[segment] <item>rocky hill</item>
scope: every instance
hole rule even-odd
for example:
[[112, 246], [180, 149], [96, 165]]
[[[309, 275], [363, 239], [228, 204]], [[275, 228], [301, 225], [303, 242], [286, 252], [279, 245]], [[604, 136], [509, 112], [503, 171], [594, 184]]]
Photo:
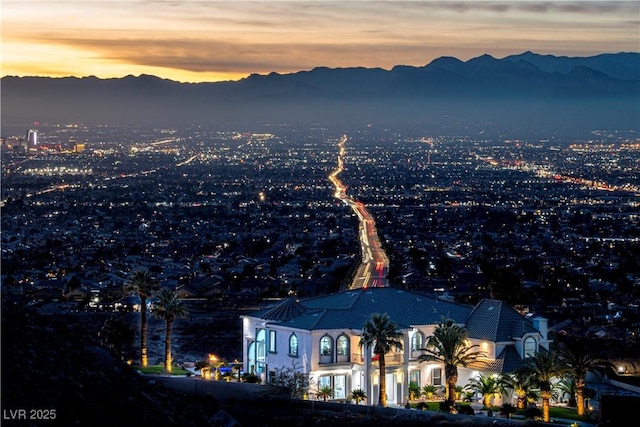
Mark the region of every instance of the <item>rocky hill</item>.
[[31, 410], [40, 417], [50, 416], [48, 421], [31, 419], [29, 423], [18, 420], [14, 424], [5, 417], [3, 425], [121, 427], [132, 426], [211, 426], [210, 417], [220, 409], [218, 403], [211, 397], [196, 398], [184, 395], [158, 384], [152, 384], [116, 358], [100, 344], [97, 333], [100, 325], [88, 317], [82, 322], [73, 314], [66, 315], [44, 316], [24, 308], [3, 304], [2, 313], [2, 407], [4, 411], [25, 409], [28, 418]]

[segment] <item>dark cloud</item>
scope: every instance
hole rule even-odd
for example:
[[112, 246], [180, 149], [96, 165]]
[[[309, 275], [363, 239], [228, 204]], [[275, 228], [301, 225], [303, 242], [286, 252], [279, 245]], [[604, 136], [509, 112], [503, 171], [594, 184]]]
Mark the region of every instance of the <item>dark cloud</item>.
[[410, 4], [419, 5], [430, 8], [444, 9], [462, 13], [470, 11], [486, 11], [500, 13], [517, 11], [521, 11], [535, 13], [556, 13], [560, 12], [582, 14], [598, 14], [615, 11], [623, 8], [627, 8], [635, 6], [637, 10], [637, 2], [625, 1], [515, 1], [463, 1], [407, 2]]
[[45, 42], [66, 45], [75, 45], [93, 53], [95, 57], [126, 63], [183, 70], [193, 72], [229, 72], [240, 73], [289, 72], [312, 68], [319, 65], [336, 67], [341, 66], [376, 66], [370, 62], [382, 58], [401, 58], [416, 57], [416, 52], [426, 51], [424, 47], [418, 44], [399, 45], [399, 44], [365, 46], [355, 43], [336, 44], [310, 43], [247, 43], [216, 40], [168, 39], [159, 40], [153, 39], [134, 40], [89, 38], [73, 39], [49, 37]]

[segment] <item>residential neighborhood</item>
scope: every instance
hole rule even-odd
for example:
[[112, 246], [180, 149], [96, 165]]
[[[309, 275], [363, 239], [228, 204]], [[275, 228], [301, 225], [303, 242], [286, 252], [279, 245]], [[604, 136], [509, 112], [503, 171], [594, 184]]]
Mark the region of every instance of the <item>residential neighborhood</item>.
[[[157, 295], [150, 295], [145, 304], [125, 286], [138, 271], [146, 271], [162, 289], [173, 291], [188, 308], [193, 319], [176, 319], [172, 361], [191, 364], [207, 357], [207, 346], [222, 360], [240, 360], [245, 372], [268, 384], [290, 367], [313, 379], [305, 395], [313, 397], [322, 389], [330, 401], [349, 401], [354, 390], [363, 390], [367, 405], [377, 405], [382, 382], [386, 383], [385, 404], [402, 406], [409, 400], [411, 387], [435, 386], [442, 397], [447, 386], [443, 363], [424, 360], [426, 344], [441, 322], [450, 321], [468, 334], [468, 343], [482, 355], [459, 370], [457, 382], [462, 386], [477, 378], [514, 373], [534, 354], [551, 349], [552, 335], [590, 339], [622, 376], [638, 374], [640, 257], [637, 178], [627, 166], [637, 154], [636, 144], [619, 134], [615, 148], [561, 143], [548, 146], [506, 140], [488, 145], [472, 139], [425, 138], [419, 134], [399, 137], [385, 129], [357, 129], [348, 134], [334, 134], [323, 128], [246, 131], [173, 129], [169, 140], [155, 144], [167, 131], [139, 130], [137, 142], [107, 143], [130, 134], [127, 128], [77, 128], [40, 130], [39, 140], [49, 138], [61, 143], [26, 152], [18, 137], [4, 139], [2, 205], [2, 296], [5, 301], [44, 312], [118, 317], [125, 315], [139, 340], [138, 318], [143, 306], [153, 313]], [[375, 313], [388, 315], [402, 334], [400, 344], [385, 354], [386, 372], [381, 382], [378, 354], [360, 344], [366, 320]], [[375, 234], [388, 262], [383, 281], [353, 289], [360, 264], [370, 258], [362, 243], [363, 235]], [[221, 313], [236, 313], [237, 323], [225, 323], [224, 342], [218, 349], [211, 343], [181, 336], [186, 332], [212, 336], [188, 327], [190, 323], [210, 329]], [[341, 163], [342, 192], [367, 212], [368, 232], [362, 233], [362, 217], [337, 196], [329, 176]], [[591, 184], [565, 176], [579, 161], [592, 178]], [[83, 151], [59, 150], [70, 133], [84, 140]], [[503, 393], [492, 398], [495, 404], [512, 403], [515, 396]], [[601, 167], [593, 166], [614, 150], [617, 161]], [[163, 350], [154, 341], [152, 355], [163, 363]], [[157, 322], [154, 331], [158, 337], [164, 324]], [[621, 184], [620, 174], [631, 184]]]

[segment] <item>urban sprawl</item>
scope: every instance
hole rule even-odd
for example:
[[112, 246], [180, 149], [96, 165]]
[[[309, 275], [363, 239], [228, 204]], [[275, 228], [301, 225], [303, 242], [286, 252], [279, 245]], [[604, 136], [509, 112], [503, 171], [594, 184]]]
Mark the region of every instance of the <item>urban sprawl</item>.
[[388, 129], [378, 124], [344, 129], [264, 123], [259, 129], [222, 129], [196, 125], [182, 128], [156, 128], [63, 124], [22, 127], [12, 135], [2, 135], [2, 296], [33, 305], [62, 300], [77, 310], [106, 311], [131, 309], [122, 288], [129, 274], [142, 268], [153, 272], [163, 286], [175, 288], [183, 299], [202, 309], [229, 307], [258, 308], [263, 302], [294, 295], [302, 298], [342, 291], [350, 286], [361, 260], [357, 217], [349, 206], [334, 196], [335, 187], [328, 178], [342, 160], [340, 178], [350, 198], [363, 204], [375, 220], [376, 230], [389, 261], [387, 280], [390, 285], [473, 305], [484, 297], [504, 300], [522, 312], [550, 318], [550, 328], [623, 341], [640, 339], [640, 136], [630, 132], [593, 131], [589, 140], [532, 140], [462, 135], [452, 136], [434, 135], [423, 129]]

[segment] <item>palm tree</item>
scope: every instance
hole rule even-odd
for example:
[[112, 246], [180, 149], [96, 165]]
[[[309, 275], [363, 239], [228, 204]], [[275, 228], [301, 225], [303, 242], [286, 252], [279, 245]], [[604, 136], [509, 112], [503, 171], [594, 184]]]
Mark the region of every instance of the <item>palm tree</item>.
[[201, 361], [196, 361], [194, 365], [195, 369], [200, 371], [201, 375], [201, 379], [202, 378], [206, 380], [210, 380], [211, 378], [211, 366], [209, 362], [205, 360], [199, 360]]
[[141, 366], [145, 368], [148, 364], [147, 347], [147, 298], [151, 296], [159, 287], [158, 281], [146, 270], [137, 270], [126, 280], [124, 287], [126, 293], [133, 293], [137, 294], [140, 300], [140, 352]]
[[458, 400], [460, 399], [462, 394], [464, 390], [463, 386], [457, 385], [455, 387], [455, 399]]
[[515, 393], [517, 400], [516, 405], [517, 409], [525, 409], [527, 402], [531, 400], [536, 400], [539, 396], [534, 387], [531, 377], [523, 372], [517, 371], [513, 374], [503, 374], [497, 379], [500, 390], [504, 395], [509, 391]]
[[318, 398], [321, 398], [326, 402], [328, 398], [332, 397], [334, 393], [332, 388], [328, 385], [324, 385], [318, 390], [317, 394]]
[[434, 395], [437, 391], [437, 387], [433, 384], [429, 384], [422, 387], [422, 394], [424, 395], [426, 399], [430, 400], [433, 399]]
[[421, 390], [420, 386], [416, 383], [414, 382], [410, 382], [408, 388], [409, 400], [413, 400], [417, 399], [420, 395], [421, 394]]
[[447, 399], [453, 405], [456, 395], [456, 385], [458, 378], [458, 366], [467, 366], [485, 354], [474, 349], [478, 345], [470, 345], [467, 338], [468, 336], [466, 329], [454, 324], [452, 320], [446, 320], [436, 325], [432, 336], [428, 337], [426, 344], [425, 353], [419, 356], [419, 362], [432, 361], [444, 363], [445, 377], [447, 384]]
[[221, 369], [223, 367], [227, 364], [224, 360], [219, 360], [215, 359], [217, 360], [210, 360], [211, 369], [213, 373], [214, 379], [216, 381], [220, 380], [222, 376]]
[[365, 391], [362, 389], [358, 388], [353, 390], [352, 391], [350, 395], [350, 399], [355, 400], [357, 406], [361, 401], [366, 400], [367, 396]]
[[235, 358], [234, 363], [232, 366], [232, 374], [233, 372], [236, 376], [237, 374], [237, 382], [240, 382], [241, 380], [241, 372], [243, 368], [243, 365], [236, 359]]
[[558, 352], [562, 364], [574, 381], [577, 410], [579, 416], [584, 415], [584, 398], [585, 382], [586, 376], [589, 371], [596, 372], [601, 374], [612, 373], [614, 369], [613, 365], [609, 362], [597, 356], [593, 344], [584, 339], [579, 338], [575, 339], [565, 339], [559, 343]]
[[568, 397], [567, 406], [572, 407], [577, 407], [576, 398], [576, 382], [574, 377], [569, 375], [561, 380], [557, 383], [556, 388], [559, 392], [559, 396], [562, 400], [566, 394]]
[[158, 296], [159, 298], [156, 309], [154, 312], [157, 316], [165, 320], [166, 324], [165, 345], [165, 372], [170, 373], [172, 370], [171, 338], [174, 319], [187, 317], [188, 313], [186, 306], [182, 300], [180, 300], [175, 290], [167, 289], [163, 289]]
[[525, 365], [517, 371], [522, 374], [530, 376], [532, 381], [540, 390], [540, 395], [542, 402], [543, 422], [550, 422], [549, 410], [550, 402], [552, 395], [553, 380], [563, 375], [565, 370], [557, 361], [555, 352], [543, 350], [530, 357], [525, 360]]
[[487, 376], [480, 374], [479, 376], [471, 378], [467, 384], [466, 388], [471, 390], [482, 395], [483, 399], [483, 405], [486, 409], [491, 407], [491, 398], [495, 395], [500, 394], [500, 387], [496, 378], [492, 375]]
[[387, 313], [381, 314], [377, 313], [373, 313], [363, 326], [360, 342], [360, 346], [364, 346], [365, 351], [373, 344], [373, 353], [378, 357], [379, 365], [379, 372], [380, 384], [378, 405], [386, 408], [386, 371], [385, 356], [394, 346], [401, 350], [403, 346], [402, 338], [404, 334], [398, 330], [396, 324], [391, 321]]

